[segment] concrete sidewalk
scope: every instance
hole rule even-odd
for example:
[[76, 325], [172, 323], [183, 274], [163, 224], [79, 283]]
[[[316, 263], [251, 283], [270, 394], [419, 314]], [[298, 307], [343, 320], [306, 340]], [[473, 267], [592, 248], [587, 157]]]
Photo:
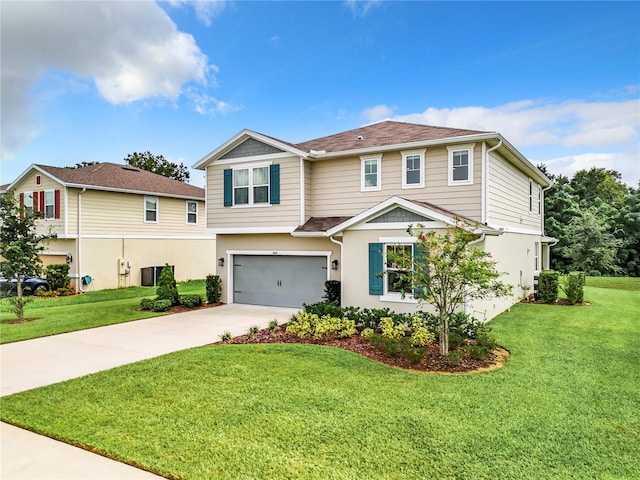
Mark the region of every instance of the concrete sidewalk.
[[[286, 322], [297, 309], [230, 304], [217, 307], [147, 319], [9, 344], [0, 345], [0, 394], [3, 396], [51, 384], [165, 354], [218, 341], [220, 334], [227, 330], [235, 336], [246, 333], [251, 324], [264, 328], [274, 318], [280, 323]], [[94, 479], [112, 478], [116, 479], [159, 478], [155, 475], [24, 430], [2, 424], [0, 430], [1, 467], [0, 474], [1, 479]]]

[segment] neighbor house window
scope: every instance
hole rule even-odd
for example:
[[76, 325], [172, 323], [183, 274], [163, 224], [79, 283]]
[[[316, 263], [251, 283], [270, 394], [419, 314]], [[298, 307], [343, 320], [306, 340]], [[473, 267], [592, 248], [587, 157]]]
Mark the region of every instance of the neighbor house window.
[[187, 214], [187, 224], [195, 225], [197, 223], [198, 205], [196, 201], [187, 201], [186, 205], [187, 211], [186, 216]]
[[386, 244], [385, 249], [386, 279], [384, 287], [384, 294], [394, 294], [401, 295], [404, 290], [404, 294], [410, 294], [410, 282], [402, 276], [408, 274], [410, 270], [406, 270], [412, 265], [413, 259], [413, 244]]
[[24, 200], [23, 201], [24, 211], [27, 212], [33, 212], [33, 192], [24, 192], [23, 196]]
[[152, 197], [146, 196], [144, 199], [144, 221], [148, 223], [156, 223], [158, 220], [158, 197]]
[[233, 191], [234, 205], [244, 205], [265, 204], [269, 204], [269, 181], [270, 177], [269, 166], [255, 166], [257, 167], [242, 168], [233, 170]]
[[55, 219], [55, 201], [54, 190], [44, 191], [44, 219]]
[[425, 150], [418, 151], [402, 152], [402, 166], [403, 170], [402, 177], [402, 188], [415, 188], [424, 187], [424, 162]]
[[381, 190], [381, 154], [380, 156], [370, 157], [361, 157], [361, 191], [377, 191]]
[[448, 181], [449, 185], [467, 185], [473, 183], [473, 149], [475, 144], [470, 145], [452, 146], [447, 147], [448, 151]]

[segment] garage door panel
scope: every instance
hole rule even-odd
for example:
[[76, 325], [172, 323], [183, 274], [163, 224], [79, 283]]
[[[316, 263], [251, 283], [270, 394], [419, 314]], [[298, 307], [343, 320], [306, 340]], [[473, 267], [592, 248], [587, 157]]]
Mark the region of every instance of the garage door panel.
[[234, 280], [234, 303], [295, 307], [301, 307], [303, 303], [313, 303], [321, 300], [324, 292], [324, 283], [327, 278], [327, 257], [303, 256], [235, 255], [233, 264]]

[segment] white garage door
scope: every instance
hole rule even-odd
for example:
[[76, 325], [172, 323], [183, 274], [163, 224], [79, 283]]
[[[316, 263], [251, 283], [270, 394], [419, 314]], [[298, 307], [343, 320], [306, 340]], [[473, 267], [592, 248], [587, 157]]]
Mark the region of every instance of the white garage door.
[[327, 279], [327, 257], [315, 256], [263, 255], [233, 255], [233, 303], [290, 307], [296, 308], [301, 307], [303, 303], [309, 304], [321, 301], [324, 293], [324, 284]]

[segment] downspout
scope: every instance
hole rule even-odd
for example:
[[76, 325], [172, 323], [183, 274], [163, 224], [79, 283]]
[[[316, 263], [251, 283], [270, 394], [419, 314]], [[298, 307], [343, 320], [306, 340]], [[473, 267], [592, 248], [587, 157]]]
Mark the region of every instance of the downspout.
[[[504, 142], [500, 138], [498, 144], [483, 152], [482, 186], [482, 198], [481, 211], [482, 223], [486, 225], [487, 224], [489, 215], [488, 210], [488, 181], [489, 177], [488, 166], [488, 161], [489, 153], [501, 147]], [[483, 141], [483, 150], [485, 150], [485, 144]]]
[[82, 260], [81, 235], [82, 204], [82, 194], [87, 190], [84, 187], [78, 194], [77, 219], [77, 267], [78, 289], [81, 293], [84, 293], [84, 289], [82, 287], [83, 282], [81, 272], [82, 274], [81, 264]]
[[[547, 187], [542, 189], [540, 202], [541, 208], [541, 230], [542, 236], [546, 236], [545, 229], [545, 209], [544, 204], [545, 192], [549, 189], [554, 186], [556, 180], [553, 180], [551, 184]], [[556, 245], [559, 241], [559, 239], [555, 239], [555, 241], [551, 243], [547, 243], [546, 248], [546, 256], [545, 254], [546, 265], [539, 265], [542, 269], [546, 269], [550, 268], [550, 258], [551, 248]], [[540, 244], [542, 249], [542, 241]]]
[[332, 242], [340, 246], [340, 285], [341, 288], [340, 293], [341, 302], [342, 304], [343, 296], [344, 283], [343, 280], [343, 273], [344, 269], [343, 264], [343, 243], [333, 238], [333, 236], [330, 236], [329, 238], [331, 242]]
[[300, 161], [300, 221], [300, 225], [304, 224], [306, 220], [306, 215], [305, 206], [306, 202], [305, 193], [306, 195], [305, 188], [305, 174], [304, 161], [303, 157], [299, 157]]

